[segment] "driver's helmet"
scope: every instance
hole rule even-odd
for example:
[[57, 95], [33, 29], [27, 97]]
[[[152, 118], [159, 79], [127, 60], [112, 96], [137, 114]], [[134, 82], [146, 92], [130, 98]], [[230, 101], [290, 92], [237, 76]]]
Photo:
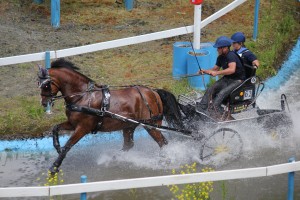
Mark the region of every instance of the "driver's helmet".
[[233, 41], [234, 42], [239, 42], [237, 43], [241, 42], [245, 42], [246, 39], [244, 33], [240, 32], [238, 32], [234, 33], [231, 37], [231, 38]]
[[216, 48], [223, 47], [227, 47], [231, 46], [231, 45], [233, 41], [227, 37], [225, 36], [221, 36], [218, 38], [217, 39], [215, 43], [215, 44], [212, 46]]

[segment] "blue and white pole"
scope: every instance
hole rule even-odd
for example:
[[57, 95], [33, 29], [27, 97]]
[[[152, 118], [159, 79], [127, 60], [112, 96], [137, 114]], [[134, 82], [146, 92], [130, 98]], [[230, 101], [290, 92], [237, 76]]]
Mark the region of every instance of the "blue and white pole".
[[[46, 51], [45, 54], [45, 67], [47, 70], [51, 68], [50, 61], [50, 51]], [[48, 102], [46, 110], [47, 115], [48, 114], [52, 114], [51, 109], [51, 104]]]
[[255, 0], [255, 8], [254, 17], [254, 21], [253, 36], [253, 40], [256, 41], [258, 33], [258, 26], [259, 10], [260, 0]]
[[51, 0], [51, 25], [55, 28], [59, 28], [60, 26], [60, 0]]
[[[294, 180], [295, 172], [289, 172], [288, 175], [288, 195], [287, 199], [290, 200], [294, 200]], [[287, 161], [291, 163], [294, 162], [295, 162], [295, 158], [293, 157], [292, 157]]]
[[[87, 200], [87, 193], [81, 193], [80, 198], [80, 200]], [[81, 178], [81, 183], [87, 183], [87, 176], [86, 175], [82, 175]]]

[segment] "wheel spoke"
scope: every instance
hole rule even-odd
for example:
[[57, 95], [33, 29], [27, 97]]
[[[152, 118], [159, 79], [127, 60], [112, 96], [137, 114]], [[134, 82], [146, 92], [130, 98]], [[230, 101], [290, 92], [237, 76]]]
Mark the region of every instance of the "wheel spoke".
[[203, 146], [206, 147], [210, 149], [213, 149], [213, 147], [205, 145]]
[[203, 159], [207, 158], [213, 155], [213, 153], [209, 154], [205, 156], [204, 155], [202, 159]]
[[233, 133], [233, 135], [229, 138], [225, 144], [229, 144], [227, 143], [233, 140], [229, 140], [232, 139], [236, 134], [237, 133]]
[[242, 141], [240, 135], [235, 131], [229, 128], [222, 128], [214, 132], [205, 140], [204, 139], [204, 143], [202, 146], [201, 154], [201, 158], [204, 159], [208, 158], [208, 157], [224, 153], [235, 159], [235, 158], [239, 157], [240, 154], [242, 150]]

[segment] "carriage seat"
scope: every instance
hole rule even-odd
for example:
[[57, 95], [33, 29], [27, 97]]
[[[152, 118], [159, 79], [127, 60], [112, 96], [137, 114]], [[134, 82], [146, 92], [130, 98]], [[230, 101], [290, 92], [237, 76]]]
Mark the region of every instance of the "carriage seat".
[[239, 86], [232, 91], [229, 96], [226, 100], [227, 106], [228, 104], [228, 109], [232, 114], [241, 112], [242, 111], [246, 109], [251, 103], [254, 107], [255, 105], [253, 101], [255, 101], [255, 94], [256, 72], [256, 68], [252, 66], [247, 65], [243, 65], [245, 66], [246, 74], [246, 80], [242, 82]]

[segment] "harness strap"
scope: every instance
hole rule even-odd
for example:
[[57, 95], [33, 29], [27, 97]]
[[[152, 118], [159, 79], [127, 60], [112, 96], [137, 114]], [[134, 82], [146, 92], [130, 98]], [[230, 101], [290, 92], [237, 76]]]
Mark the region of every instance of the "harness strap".
[[81, 112], [83, 113], [92, 115], [97, 116], [104, 116], [105, 113], [106, 112], [99, 109], [95, 109], [90, 107], [75, 105], [77, 104], [67, 104], [66, 107], [69, 111], [77, 112]]
[[162, 110], [157, 98], [153, 90], [151, 88], [151, 91], [153, 94], [155, 98], [156, 102], [156, 103], [158, 107], [159, 112], [163, 112], [163, 110]]
[[139, 93], [142, 98], [150, 113], [150, 118], [152, 118], [152, 113], [153, 113], [147, 101], [144, 96], [141, 92], [139, 88], [136, 86], [133, 87], [139, 92]]
[[106, 85], [104, 85], [102, 91], [102, 98], [101, 111], [107, 111], [109, 109], [110, 105], [110, 99], [111, 95], [110, 94], [109, 87]]
[[86, 92], [93, 92], [95, 88], [95, 82], [93, 81], [89, 81], [88, 84]]

